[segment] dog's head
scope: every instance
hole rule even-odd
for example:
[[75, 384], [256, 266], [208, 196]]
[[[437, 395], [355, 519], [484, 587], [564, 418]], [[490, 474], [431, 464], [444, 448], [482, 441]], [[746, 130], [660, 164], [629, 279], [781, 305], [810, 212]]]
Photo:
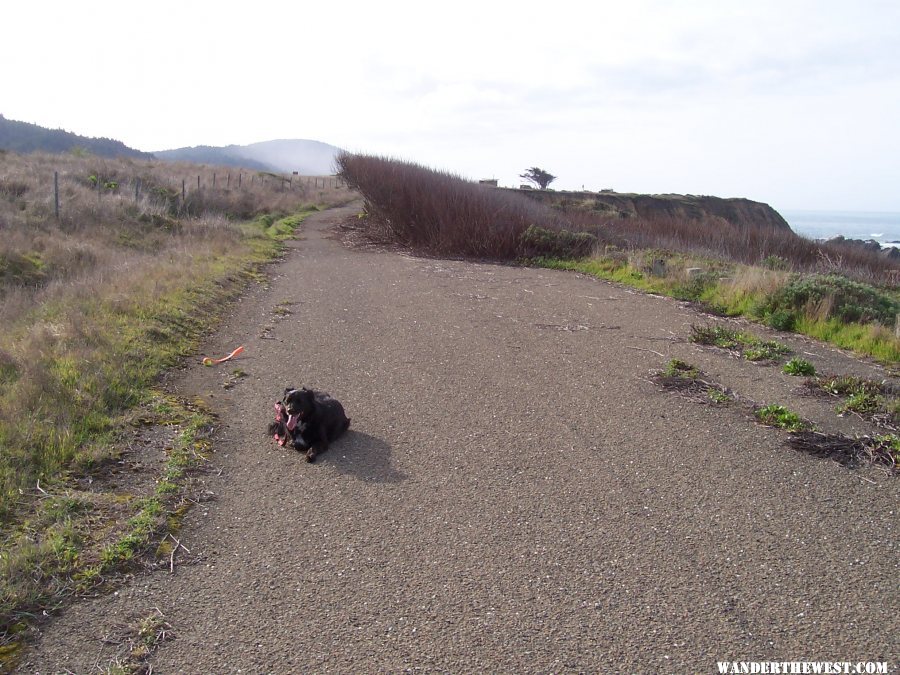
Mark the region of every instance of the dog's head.
[[286, 389], [283, 401], [288, 414], [292, 417], [296, 416], [301, 421], [306, 421], [311, 417], [314, 411], [315, 399], [314, 392], [305, 388], [300, 389]]

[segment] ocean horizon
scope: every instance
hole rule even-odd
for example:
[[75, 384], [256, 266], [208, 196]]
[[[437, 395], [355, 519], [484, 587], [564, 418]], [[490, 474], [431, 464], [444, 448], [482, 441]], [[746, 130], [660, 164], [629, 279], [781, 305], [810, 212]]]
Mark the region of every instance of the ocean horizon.
[[831, 211], [799, 210], [785, 210], [779, 212], [797, 234], [813, 239], [827, 239], [841, 235], [849, 239], [874, 240], [883, 245], [900, 246], [900, 212]]

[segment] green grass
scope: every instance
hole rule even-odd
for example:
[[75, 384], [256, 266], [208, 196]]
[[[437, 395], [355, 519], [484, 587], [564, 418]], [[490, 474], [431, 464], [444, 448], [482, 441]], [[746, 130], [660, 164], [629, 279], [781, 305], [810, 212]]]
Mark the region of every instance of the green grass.
[[207, 437], [214, 418], [199, 404], [187, 406], [169, 397], [162, 397], [171, 413], [179, 415], [178, 423], [180, 431], [172, 448], [152, 496], [142, 499], [137, 512], [128, 522], [124, 532], [117, 540], [106, 545], [101, 552], [98, 574], [120, 569], [149, 548], [152, 538], [163, 529], [167, 518], [172, 510], [172, 497], [182, 490], [183, 482], [188, 471], [199, 466], [208, 459], [210, 447]]
[[571, 260], [543, 257], [536, 257], [525, 261], [530, 264], [553, 269], [575, 271], [611, 281], [622, 283], [641, 290], [652, 292], [662, 292], [662, 284], [657, 280], [651, 278], [629, 265], [623, 265], [617, 260], [605, 258], [595, 258], [580, 260]]
[[795, 328], [797, 332], [828, 342], [842, 348], [871, 356], [885, 364], [897, 364], [900, 360], [900, 341], [894, 337], [893, 332], [883, 326], [876, 324], [843, 323], [837, 319], [820, 319], [799, 317]]
[[811, 425], [797, 414], [791, 411], [782, 405], [772, 404], [760, 408], [755, 411], [755, 417], [762, 424], [779, 428], [791, 431], [803, 431], [811, 428]]

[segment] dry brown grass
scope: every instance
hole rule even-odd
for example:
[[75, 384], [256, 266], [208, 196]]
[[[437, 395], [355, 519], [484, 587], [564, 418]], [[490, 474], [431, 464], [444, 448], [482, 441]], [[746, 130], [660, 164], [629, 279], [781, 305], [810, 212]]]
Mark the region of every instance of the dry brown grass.
[[[349, 196], [346, 190], [315, 188], [295, 179], [292, 187], [273, 175], [231, 169], [231, 188], [227, 187], [228, 168], [129, 160], [111, 160], [60, 155], [22, 155], [2, 153], [0, 161], [0, 325], [15, 321], [29, 308], [99, 284], [117, 284], [116, 277], [130, 275], [168, 260], [179, 266], [198, 247], [205, 253], [225, 249], [241, 236], [233, 222], [251, 219], [263, 213], [292, 214], [304, 205], [332, 203]], [[59, 171], [60, 218], [54, 216], [53, 171]], [[182, 180], [186, 181], [186, 198], [182, 201]], [[242, 187], [237, 187], [239, 172], [242, 176]], [[197, 175], [202, 188], [197, 190]], [[217, 187], [212, 188], [214, 174]]]
[[[110, 431], [110, 416], [136, 402], [141, 389], [131, 385], [168, 364], [209, 325], [210, 314], [199, 309], [222, 291], [270, 241], [263, 225], [247, 228], [246, 219], [265, 214], [291, 214], [315, 204], [335, 204], [355, 197], [347, 189], [315, 188], [299, 181], [290, 187], [278, 177], [245, 172], [239, 188], [234, 169], [229, 189], [226, 168], [69, 156], [0, 154], [0, 458], [0, 517], [11, 514], [18, 490], [41, 476], [48, 481]], [[54, 215], [53, 172], [59, 171], [60, 217]], [[181, 179], [187, 180], [186, 200], [181, 199]]]

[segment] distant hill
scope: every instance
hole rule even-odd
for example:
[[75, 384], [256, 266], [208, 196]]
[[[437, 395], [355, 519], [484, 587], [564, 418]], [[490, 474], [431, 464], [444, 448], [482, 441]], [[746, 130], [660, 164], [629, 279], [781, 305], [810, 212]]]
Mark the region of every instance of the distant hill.
[[319, 141], [295, 139], [284, 139], [261, 142], [243, 146], [231, 145], [222, 147], [200, 146], [158, 151], [153, 153], [158, 158], [173, 161], [183, 161], [244, 167], [248, 168], [281, 172], [296, 172], [306, 175], [326, 175], [334, 172], [334, 157], [341, 152], [340, 148]]
[[261, 171], [272, 171], [276, 169], [267, 164], [244, 157], [234, 151], [238, 146], [217, 147], [213, 146], [194, 146], [168, 150], [158, 151], [154, 153], [159, 159], [167, 161], [178, 161], [202, 164], [239, 167]]
[[130, 148], [119, 141], [107, 138], [95, 138], [82, 136], [59, 129], [54, 130], [25, 122], [10, 120], [0, 115], [0, 149], [23, 153], [39, 152], [58, 153], [65, 153], [79, 147], [94, 155], [113, 158], [126, 157], [152, 159], [154, 155]]

